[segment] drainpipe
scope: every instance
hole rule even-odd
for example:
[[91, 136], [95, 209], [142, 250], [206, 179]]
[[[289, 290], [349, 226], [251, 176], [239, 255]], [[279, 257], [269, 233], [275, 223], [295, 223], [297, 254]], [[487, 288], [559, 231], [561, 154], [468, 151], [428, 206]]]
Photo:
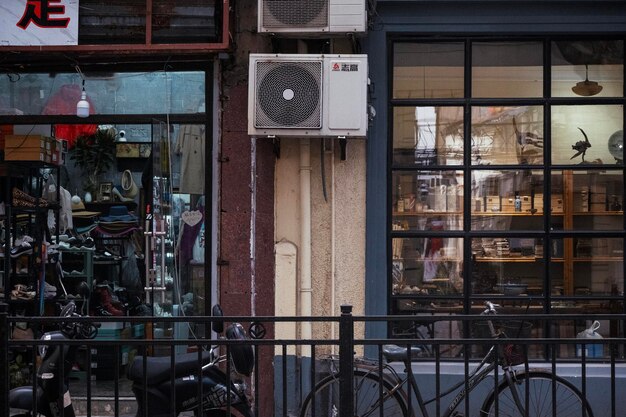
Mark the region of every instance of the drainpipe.
[[[311, 287], [312, 283], [311, 266], [311, 165], [310, 142], [310, 138], [300, 139], [300, 226], [301, 230], [300, 255], [300, 316], [304, 317], [308, 317], [312, 315], [312, 291]], [[310, 322], [304, 321], [301, 326], [301, 339], [309, 341], [312, 337], [312, 326]], [[310, 347], [306, 345], [302, 347], [302, 356], [310, 356]]]
[[[300, 225], [301, 229], [300, 256], [300, 316], [309, 318], [312, 314], [312, 289], [311, 260], [311, 143], [309, 138], [302, 138], [300, 141]], [[306, 340], [311, 340], [312, 336], [312, 323], [304, 321], [301, 327], [301, 339]], [[308, 49], [307, 44], [300, 39], [297, 45], [298, 53], [307, 53]], [[304, 345], [301, 351], [302, 356], [311, 356], [311, 351], [310, 346]]]

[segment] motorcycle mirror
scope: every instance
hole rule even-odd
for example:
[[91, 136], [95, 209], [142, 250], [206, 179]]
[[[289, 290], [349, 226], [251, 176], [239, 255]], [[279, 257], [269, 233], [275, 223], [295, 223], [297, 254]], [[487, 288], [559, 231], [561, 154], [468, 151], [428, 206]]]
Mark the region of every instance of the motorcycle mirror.
[[[224, 332], [224, 325], [223, 321], [212, 321], [212, 330], [217, 333], [220, 334]], [[215, 317], [219, 317], [219, 318], [223, 317], [223, 312], [220, 305], [218, 304], [217, 304], [213, 306], [212, 311], [212, 316]]]

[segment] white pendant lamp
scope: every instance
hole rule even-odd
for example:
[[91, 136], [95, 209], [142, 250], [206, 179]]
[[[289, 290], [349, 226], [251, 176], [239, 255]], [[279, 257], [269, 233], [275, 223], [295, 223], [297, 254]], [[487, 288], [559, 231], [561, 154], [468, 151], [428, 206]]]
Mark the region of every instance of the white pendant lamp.
[[82, 83], [82, 88], [81, 97], [76, 106], [76, 114], [78, 117], [85, 118], [89, 116], [90, 112], [90, 105], [87, 99], [85, 88], [85, 81], [83, 78]]

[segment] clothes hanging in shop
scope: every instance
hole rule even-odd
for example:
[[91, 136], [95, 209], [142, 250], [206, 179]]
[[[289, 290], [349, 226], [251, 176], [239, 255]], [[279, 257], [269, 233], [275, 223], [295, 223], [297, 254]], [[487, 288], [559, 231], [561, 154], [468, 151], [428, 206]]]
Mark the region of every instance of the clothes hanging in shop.
[[181, 166], [179, 190], [180, 193], [198, 194], [204, 194], [205, 158], [205, 125], [181, 125], [179, 130], [175, 149], [176, 153], [181, 154]]
[[[204, 212], [204, 198], [201, 198], [196, 206], [196, 210], [201, 214], [201, 219], [197, 224], [190, 225], [182, 221], [181, 230], [178, 241], [178, 247], [179, 265], [183, 266], [193, 259], [197, 261], [202, 262], [204, 258], [194, 258], [194, 249], [198, 244], [198, 240], [200, 239], [202, 245], [204, 245], [204, 219], [205, 221]], [[196, 254], [198, 253], [198, 249], [196, 247]]]

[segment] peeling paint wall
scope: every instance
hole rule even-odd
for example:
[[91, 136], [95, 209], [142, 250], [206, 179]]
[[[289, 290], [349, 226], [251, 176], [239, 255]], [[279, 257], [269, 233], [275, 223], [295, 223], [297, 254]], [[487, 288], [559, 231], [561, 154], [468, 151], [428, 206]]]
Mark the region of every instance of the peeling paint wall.
[[[353, 304], [355, 314], [364, 314], [365, 242], [365, 140], [348, 141], [347, 161], [340, 161], [338, 141], [327, 139], [325, 149], [321, 149], [322, 139], [311, 139], [311, 233], [312, 303], [314, 316], [340, 315], [340, 304]], [[276, 194], [275, 203], [276, 241], [286, 240], [300, 245], [300, 185], [299, 178], [300, 160], [299, 141], [295, 139], [281, 140], [281, 155], [276, 164], [275, 186]], [[298, 312], [298, 285], [295, 292], [276, 287], [277, 297], [281, 303], [294, 305]], [[315, 323], [313, 327], [313, 338], [327, 338], [333, 335], [331, 323]], [[294, 279], [299, 284], [300, 266]], [[324, 175], [322, 175], [322, 151], [324, 159]], [[297, 335], [280, 335], [276, 337], [292, 337]], [[326, 189], [326, 201], [324, 197], [324, 182]]]

